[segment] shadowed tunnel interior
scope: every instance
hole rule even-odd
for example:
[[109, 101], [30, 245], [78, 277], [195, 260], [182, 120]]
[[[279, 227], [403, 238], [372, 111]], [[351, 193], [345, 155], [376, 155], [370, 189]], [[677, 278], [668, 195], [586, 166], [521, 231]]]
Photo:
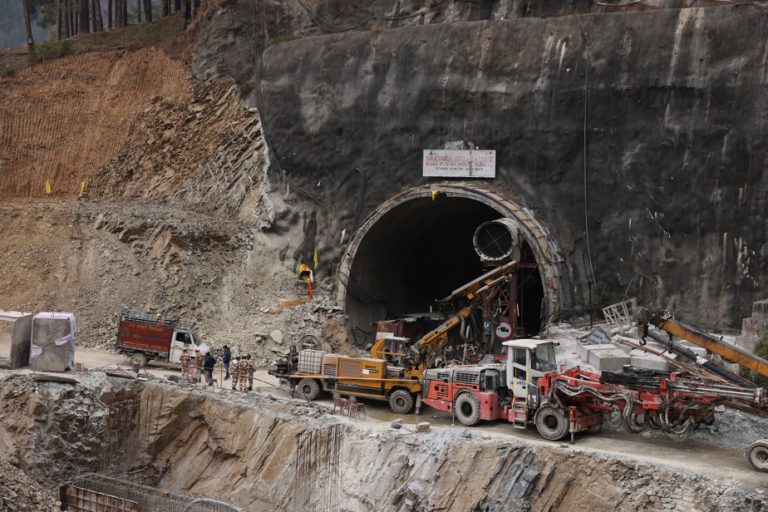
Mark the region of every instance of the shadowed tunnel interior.
[[[403, 315], [428, 312], [436, 299], [449, 295], [451, 291], [481, 275], [485, 271], [473, 246], [473, 235], [477, 227], [484, 222], [500, 218], [503, 214], [489, 206], [473, 199], [439, 196], [434, 200], [430, 197], [417, 198], [400, 204], [382, 216], [365, 235], [354, 257], [347, 286], [347, 310], [354, 339], [361, 346], [373, 341], [373, 323], [379, 320], [396, 318]], [[535, 305], [534, 317], [539, 315], [542, 292], [537, 270], [531, 303]]]

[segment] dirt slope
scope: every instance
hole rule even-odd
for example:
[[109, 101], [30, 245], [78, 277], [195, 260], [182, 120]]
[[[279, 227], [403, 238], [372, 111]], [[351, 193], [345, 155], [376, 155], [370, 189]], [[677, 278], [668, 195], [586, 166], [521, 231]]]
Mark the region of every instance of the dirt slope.
[[0, 197], [39, 197], [45, 195], [45, 181], [50, 180], [55, 195], [75, 196], [79, 193], [81, 181], [116, 154], [123, 144], [125, 135], [132, 130], [138, 114], [149, 108], [156, 97], [175, 102], [187, 102], [191, 97], [190, 74], [183, 64], [171, 58], [161, 50], [147, 48], [133, 52], [113, 51], [89, 53], [45, 62], [22, 70], [12, 77], [0, 79], [0, 158], [1, 163]]

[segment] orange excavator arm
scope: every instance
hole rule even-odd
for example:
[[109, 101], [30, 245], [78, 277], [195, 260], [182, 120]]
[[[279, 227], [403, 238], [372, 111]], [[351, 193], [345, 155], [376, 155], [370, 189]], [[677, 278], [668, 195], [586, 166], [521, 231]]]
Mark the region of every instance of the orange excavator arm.
[[689, 341], [697, 345], [705, 348], [709, 351], [743, 367], [754, 371], [764, 377], [768, 377], [768, 361], [737, 346], [724, 342], [713, 336], [700, 330], [673, 319], [668, 312], [649, 312], [642, 309], [641, 316], [641, 323], [650, 323], [672, 335]]
[[414, 361], [417, 367], [422, 371], [431, 366], [440, 350], [444, 347], [448, 339], [448, 335], [449, 331], [458, 325], [465, 319], [471, 315], [472, 307], [465, 307], [442, 323], [436, 328], [428, 333], [411, 346], [411, 351], [414, 356]]

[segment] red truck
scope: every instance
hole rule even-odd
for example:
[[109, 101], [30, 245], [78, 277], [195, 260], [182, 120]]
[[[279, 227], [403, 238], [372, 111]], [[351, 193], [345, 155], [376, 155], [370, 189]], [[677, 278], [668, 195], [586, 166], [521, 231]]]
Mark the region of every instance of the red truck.
[[165, 360], [172, 363], [180, 363], [181, 355], [186, 348], [189, 352], [193, 362], [195, 358], [197, 350], [202, 350], [203, 346], [196, 331], [190, 326], [182, 324], [178, 316], [164, 316], [160, 313], [149, 313], [133, 311], [123, 311], [120, 319], [117, 338], [117, 351], [131, 356], [131, 362], [133, 366], [142, 367], [150, 360], [155, 359]]

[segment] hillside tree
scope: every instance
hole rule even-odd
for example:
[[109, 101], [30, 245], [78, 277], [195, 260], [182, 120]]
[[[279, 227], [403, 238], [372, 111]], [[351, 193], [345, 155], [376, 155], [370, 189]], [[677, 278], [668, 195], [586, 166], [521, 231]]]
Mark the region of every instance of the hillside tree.
[[27, 46], [29, 51], [32, 51], [34, 47], [34, 41], [32, 33], [30, 11], [29, 0], [23, 0], [24, 17], [26, 36], [26, 40]]

